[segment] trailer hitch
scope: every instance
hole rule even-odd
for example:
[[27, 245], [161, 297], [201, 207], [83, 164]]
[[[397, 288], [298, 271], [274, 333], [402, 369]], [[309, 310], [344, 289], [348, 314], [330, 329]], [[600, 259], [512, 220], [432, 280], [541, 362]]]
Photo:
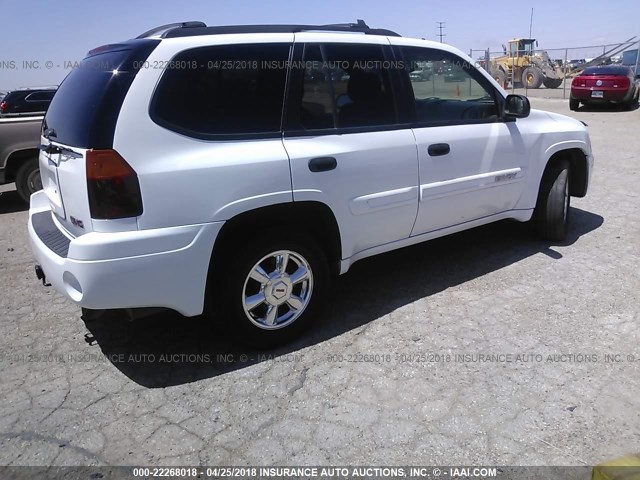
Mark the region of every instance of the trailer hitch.
[[39, 265], [35, 265], [35, 272], [38, 279], [38, 280], [42, 280], [43, 285], [47, 287], [51, 286], [51, 284], [46, 282], [46, 276], [41, 266]]

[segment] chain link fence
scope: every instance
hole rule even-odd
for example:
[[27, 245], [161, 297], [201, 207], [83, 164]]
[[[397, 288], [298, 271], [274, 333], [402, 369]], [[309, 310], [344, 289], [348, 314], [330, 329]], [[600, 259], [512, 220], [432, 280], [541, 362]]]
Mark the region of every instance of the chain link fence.
[[[567, 99], [570, 92], [571, 80], [585, 68], [591, 66], [613, 64], [623, 64], [629, 66], [640, 76], [640, 41], [634, 37], [624, 42], [612, 44], [579, 47], [548, 49], [540, 49], [535, 42], [523, 43], [509, 42], [502, 51], [471, 49], [469, 54], [476, 64], [489, 72], [504, 88], [513, 92], [526, 94], [530, 88], [544, 89], [544, 97]], [[537, 72], [527, 71], [527, 62], [523, 61], [522, 56], [533, 57], [538, 66]], [[519, 65], [512, 69], [506, 65]], [[498, 73], [501, 69], [505, 74]]]

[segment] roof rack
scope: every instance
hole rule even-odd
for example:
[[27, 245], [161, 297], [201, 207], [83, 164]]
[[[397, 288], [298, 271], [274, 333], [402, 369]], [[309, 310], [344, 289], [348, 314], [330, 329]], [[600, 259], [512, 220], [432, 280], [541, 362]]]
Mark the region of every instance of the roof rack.
[[192, 36], [223, 34], [258, 33], [293, 33], [307, 31], [327, 31], [360, 33], [372, 35], [392, 36], [399, 37], [398, 33], [385, 29], [371, 29], [363, 20], [358, 19], [356, 23], [350, 23], [319, 25], [291, 25], [287, 24], [277, 25], [241, 25], [219, 26], [207, 26], [202, 22], [186, 22], [170, 24], [155, 28], [141, 35], [136, 38], [146, 38], [152, 36], [159, 36], [162, 38], [172, 38]]
[[159, 36], [164, 37], [164, 34], [174, 29], [187, 28], [206, 27], [206, 24], [204, 22], [196, 21], [189, 21], [187, 22], [180, 22], [163, 25], [152, 29], [136, 37], [137, 39], [141, 39], [159, 35]]

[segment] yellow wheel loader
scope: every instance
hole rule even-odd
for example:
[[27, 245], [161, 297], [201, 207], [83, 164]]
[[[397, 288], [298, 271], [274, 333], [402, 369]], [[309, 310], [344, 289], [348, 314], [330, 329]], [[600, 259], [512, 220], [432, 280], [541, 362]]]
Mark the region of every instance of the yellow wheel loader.
[[543, 85], [547, 88], [557, 88], [562, 84], [563, 76], [561, 71], [550, 59], [546, 51], [536, 51], [534, 47], [538, 42], [534, 39], [513, 39], [508, 42], [509, 48], [504, 47], [505, 54], [491, 59], [491, 75], [503, 86], [510, 82], [521, 83], [525, 88], [536, 89]]

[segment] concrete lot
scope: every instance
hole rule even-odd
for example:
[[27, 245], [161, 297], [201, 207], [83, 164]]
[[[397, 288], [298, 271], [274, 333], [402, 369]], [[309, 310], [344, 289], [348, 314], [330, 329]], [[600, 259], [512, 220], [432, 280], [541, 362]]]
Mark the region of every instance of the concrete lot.
[[[567, 243], [553, 245], [532, 239], [521, 225], [505, 222], [360, 262], [337, 283], [325, 320], [304, 339], [276, 352], [251, 352], [230, 344], [202, 320], [163, 315], [130, 323], [119, 314], [84, 325], [79, 309], [36, 281], [27, 242], [26, 213], [12, 187], [3, 187], [0, 206], [0, 465], [68, 465], [271, 464], [282, 465], [417, 464], [590, 465], [639, 450], [640, 438], [640, 329], [640, 248], [640, 139], [637, 132], [640, 113], [603, 109], [572, 113], [589, 124], [597, 163], [589, 196], [572, 200], [572, 227]], [[567, 100], [533, 98], [534, 107], [569, 114]], [[479, 355], [499, 355], [495, 362], [480, 361]], [[605, 354], [620, 355], [605, 362]]]

